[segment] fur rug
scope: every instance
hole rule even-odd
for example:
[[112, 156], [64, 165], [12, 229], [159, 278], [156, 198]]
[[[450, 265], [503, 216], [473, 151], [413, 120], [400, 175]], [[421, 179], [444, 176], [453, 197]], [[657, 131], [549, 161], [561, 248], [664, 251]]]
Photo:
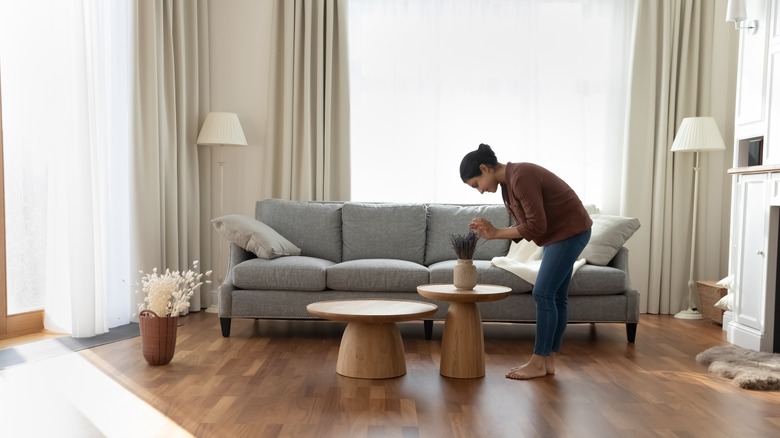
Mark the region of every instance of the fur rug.
[[730, 345], [709, 348], [696, 356], [696, 361], [704, 365], [709, 365], [709, 371], [720, 376], [732, 379], [734, 384], [742, 389], [761, 390], [780, 390], [780, 354], [753, 351], [736, 346]]

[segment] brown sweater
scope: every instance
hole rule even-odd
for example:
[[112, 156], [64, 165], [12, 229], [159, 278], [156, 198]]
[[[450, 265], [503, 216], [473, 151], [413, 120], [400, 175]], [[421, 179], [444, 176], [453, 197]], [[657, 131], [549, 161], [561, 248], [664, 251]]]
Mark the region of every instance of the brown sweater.
[[542, 246], [564, 240], [587, 230], [592, 226], [592, 220], [574, 191], [568, 184], [556, 175], [543, 167], [530, 163], [510, 163], [506, 163], [506, 182], [501, 185], [504, 203], [514, 220], [515, 226], [523, 238]]

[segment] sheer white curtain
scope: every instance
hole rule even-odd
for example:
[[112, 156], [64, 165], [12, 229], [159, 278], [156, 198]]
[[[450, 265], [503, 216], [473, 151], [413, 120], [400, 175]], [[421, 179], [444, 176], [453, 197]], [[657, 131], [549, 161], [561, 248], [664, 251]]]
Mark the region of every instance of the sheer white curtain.
[[129, 321], [131, 281], [129, 277], [127, 185], [129, 84], [128, 3], [91, 0], [35, 0], [22, 2], [3, 0], [0, 4], [0, 64], [3, 76], [3, 84], [6, 173], [12, 183], [7, 186], [8, 245], [15, 248], [14, 256], [8, 258], [8, 286], [23, 293], [38, 294], [43, 302], [29, 304], [34, 307], [45, 306], [45, 325], [47, 329], [69, 333], [76, 337], [92, 336]]
[[501, 202], [500, 194], [480, 195], [460, 182], [458, 168], [462, 156], [483, 142], [492, 145], [500, 161], [528, 161], [543, 165], [564, 178], [586, 203], [596, 204], [602, 211], [615, 213], [619, 205], [626, 85], [633, 0], [582, 0], [562, 1], [520, 0], [350, 0], [349, 5], [349, 29], [352, 155], [352, 200], [428, 202]]

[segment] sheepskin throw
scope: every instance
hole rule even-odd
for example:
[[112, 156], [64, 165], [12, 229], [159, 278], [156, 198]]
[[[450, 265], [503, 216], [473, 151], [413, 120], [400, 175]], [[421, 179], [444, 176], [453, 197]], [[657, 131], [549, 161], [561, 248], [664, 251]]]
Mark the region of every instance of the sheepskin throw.
[[709, 348], [696, 356], [696, 361], [704, 365], [709, 365], [709, 371], [720, 376], [732, 379], [734, 385], [744, 389], [759, 390], [780, 390], [780, 354], [753, 351], [736, 346], [730, 345]]

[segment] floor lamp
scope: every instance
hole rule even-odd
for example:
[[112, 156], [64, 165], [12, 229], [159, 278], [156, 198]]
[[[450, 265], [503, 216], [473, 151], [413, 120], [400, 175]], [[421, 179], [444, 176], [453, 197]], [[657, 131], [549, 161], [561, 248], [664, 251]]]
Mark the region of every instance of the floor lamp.
[[693, 297], [695, 288], [694, 275], [694, 268], [697, 221], [699, 173], [699, 153], [703, 151], [713, 151], [724, 150], [725, 146], [715, 120], [711, 117], [691, 117], [684, 118], [677, 132], [671, 148], [672, 152], [695, 152], [693, 197], [689, 278], [688, 283], [688, 308], [675, 314], [675, 318], [686, 319], [702, 319], [700, 310], [694, 308]]
[[[224, 181], [224, 146], [246, 146], [247, 142], [238, 117], [236, 113], [220, 112], [210, 112], [207, 115], [199, 134], [197, 141], [197, 145], [219, 146], [220, 152], [220, 161], [218, 162], [220, 170], [220, 192], [218, 217], [223, 215]], [[211, 313], [218, 313], [218, 293], [219, 281], [215, 286], [210, 293], [210, 305], [205, 311]], [[219, 258], [218, 262], [221, 262], [222, 250], [223, 245], [219, 245]]]

